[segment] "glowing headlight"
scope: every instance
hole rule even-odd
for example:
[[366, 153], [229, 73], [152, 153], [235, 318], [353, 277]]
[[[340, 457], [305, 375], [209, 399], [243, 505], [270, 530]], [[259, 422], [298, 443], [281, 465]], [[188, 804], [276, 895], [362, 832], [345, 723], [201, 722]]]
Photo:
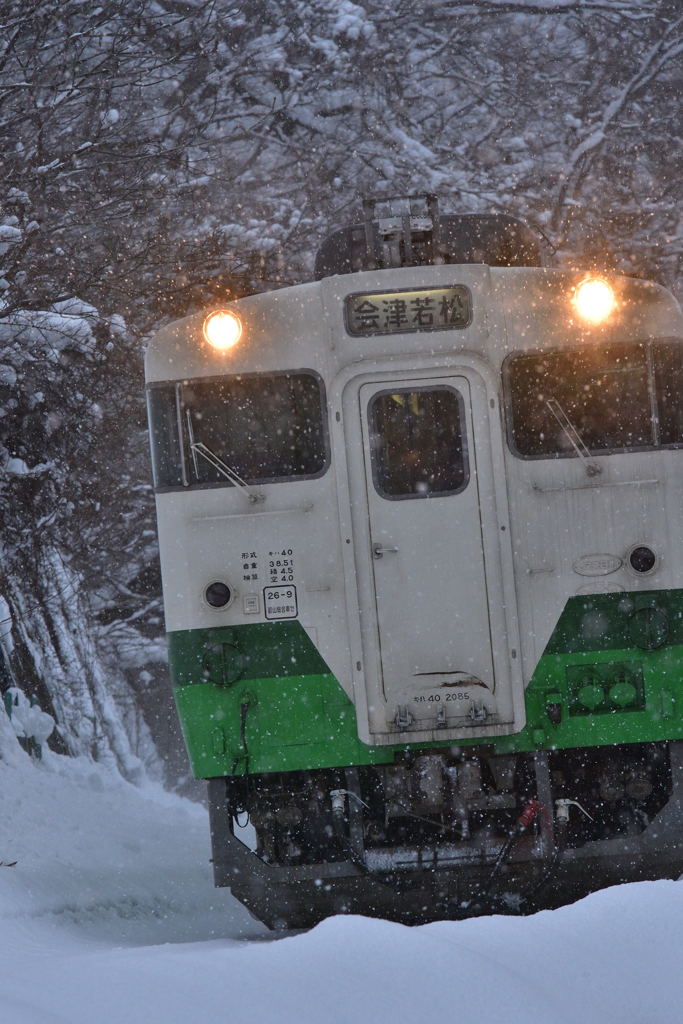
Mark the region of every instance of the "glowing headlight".
[[616, 307], [616, 299], [613, 289], [605, 280], [598, 278], [588, 278], [576, 286], [573, 297], [573, 305], [581, 318], [595, 324], [601, 323], [609, 317]]
[[227, 310], [217, 310], [207, 316], [203, 325], [203, 331], [206, 341], [213, 347], [221, 351], [226, 351], [234, 346], [240, 339], [242, 332], [242, 323], [236, 314]]

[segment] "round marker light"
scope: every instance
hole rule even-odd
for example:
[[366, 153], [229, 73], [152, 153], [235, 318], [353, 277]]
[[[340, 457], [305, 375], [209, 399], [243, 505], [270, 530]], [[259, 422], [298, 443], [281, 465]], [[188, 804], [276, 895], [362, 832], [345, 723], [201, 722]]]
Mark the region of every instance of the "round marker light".
[[657, 557], [654, 551], [647, 546], [642, 545], [634, 548], [629, 555], [629, 562], [634, 571], [643, 574], [651, 572], [654, 568], [657, 561]]
[[204, 321], [203, 330], [205, 339], [211, 346], [220, 351], [226, 351], [232, 348], [240, 339], [242, 332], [242, 323], [236, 314], [227, 310], [218, 310], [209, 314]]
[[207, 602], [212, 608], [219, 609], [225, 607], [231, 602], [233, 594], [230, 588], [226, 584], [221, 581], [214, 581], [205, 588], [205, 598]]
[[609, 317], [616, 307], [616, 297], [613, 289], [605, 280], [598, 278], [588, 278], [581, 282], [574, 291], [573, 302], [575, 309], [581, 318], [595, 324], [601, 323]]

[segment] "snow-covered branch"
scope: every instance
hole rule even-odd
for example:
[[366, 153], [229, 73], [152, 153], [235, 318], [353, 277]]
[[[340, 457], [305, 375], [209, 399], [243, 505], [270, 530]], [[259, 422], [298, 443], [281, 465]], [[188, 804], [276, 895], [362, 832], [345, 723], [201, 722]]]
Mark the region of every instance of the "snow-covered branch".
[[667, 26], [661, 38], [645, 52], [636, 70], [611, 99], [600, 114], [589, 114], [590, 126], [569, 157], [555, 208], [553, 226], [557, 232], [566, 215], [565, 206], [575, 201], [582, 183], [590, 172], [591, 163], [606, 141], [610, 132], [630, 102], [642, 92], [660, 73], [663, 69], [679, 60], [683, 52], [683, 40], [681, 33], [683, 18]]

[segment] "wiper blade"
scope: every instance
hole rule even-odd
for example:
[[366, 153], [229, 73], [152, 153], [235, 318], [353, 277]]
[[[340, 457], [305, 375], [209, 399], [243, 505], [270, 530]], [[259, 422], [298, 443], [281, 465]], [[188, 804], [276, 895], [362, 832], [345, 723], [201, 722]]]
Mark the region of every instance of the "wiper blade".
[[557, 421], [585, 468], [588, 476], [594, 476], [602, 473], [602, 468], [591, 460], [590, 452], [582, 438], [558, 400], [553, 397], [545, 401], [547, 406]]
[[248, 497], [250, 502], [257, 503], [265, 500], [264, 496], [253, 491], [236, 471], [226, 463], [205, 444], [195, 440], [190, 411], [189, 408], [186, 412], [188, 426], [189, 446], [193, 459], [195, 474], [199, 478], [197, 455], [201, 456], [219, 473], [235, 486], [242, 490]]

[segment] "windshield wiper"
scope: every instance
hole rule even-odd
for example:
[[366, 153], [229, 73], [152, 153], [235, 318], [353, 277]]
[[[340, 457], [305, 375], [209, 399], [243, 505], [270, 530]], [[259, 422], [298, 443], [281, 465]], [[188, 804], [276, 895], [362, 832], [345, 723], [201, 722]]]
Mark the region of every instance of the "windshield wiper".
[[186, 413], [190, 451], [192, 455], [195, 473], [199, 480], [199, 472], [197, 459], [198, 455], [202, 456], [212, 467], [232, 484], [242, 490], [247, 496], [251, 503], [258, 503], [265, 500], [264, 495], [255, 493], [231, 466], [227, 464], [204, 443], [195, 440], [190, 410], [186, 409]]
[[599, 475], [602, 471], [602, 467], [591, 461], [590, 452], [582, 438], [558, 400], [550, 397], [545, 403], [559, 424], [562, 430], [582, 462], [589, 476]]

